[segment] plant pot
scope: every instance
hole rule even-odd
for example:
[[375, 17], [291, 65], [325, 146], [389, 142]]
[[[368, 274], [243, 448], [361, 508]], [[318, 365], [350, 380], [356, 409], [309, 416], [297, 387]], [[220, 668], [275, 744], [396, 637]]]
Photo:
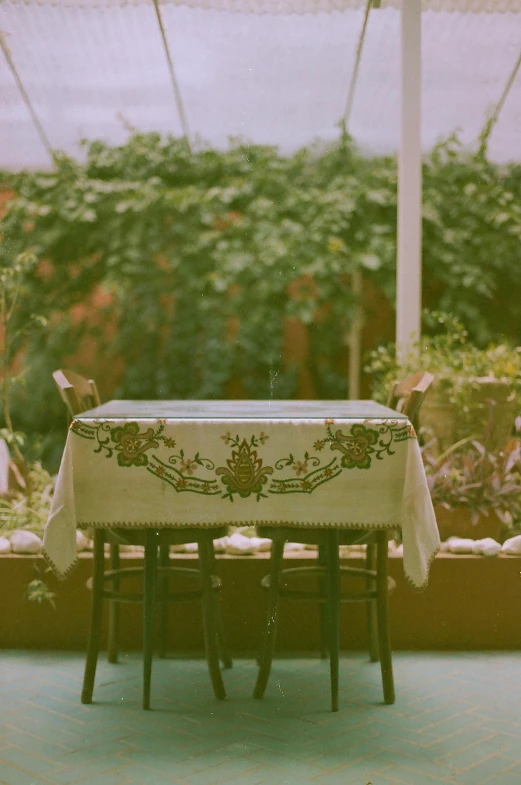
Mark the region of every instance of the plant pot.
[[511, 384], [508, 379], [497, 379], [486, 377], [468, 378], [463, 387], [464, 394], [458, 397], [458, 403], [453, 402], [454, 389], [452, 385], [434, 383], [422, 406], [421, 413], [421, 425], [425, 430], [426, 441], [436, 438], [436, 452], [442, 452], [462, 439], [472, 437], [484, 445], [489, 452], [497, 452], [504, 449], [510, 437], [516, 414], [516, 403]]
[[463, 507], [456, 507], [448, 509], [442, 506], [435, 506], [435, 513], [441, 540], [444, 541], [453, 536], [477, 540], [489, 537], [501, 543], [509, 537], [509, 530], [493, 511], [487, 516], [481, 514], [476, 523], [473, 523], [470, 509]]

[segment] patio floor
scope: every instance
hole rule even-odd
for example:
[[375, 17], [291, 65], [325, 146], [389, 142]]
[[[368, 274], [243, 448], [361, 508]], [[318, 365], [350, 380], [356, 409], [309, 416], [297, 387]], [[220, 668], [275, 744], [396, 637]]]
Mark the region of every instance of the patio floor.
[[329, 665], [316, 659], [277, 659], [265, 699], [257, 702], [250, 697], [257, 667], [251, 660], [239, 660], [224, 674], [229, 698], [223, 703], [213, 700], [204, 660], [155, 660], [151, 712], [140, 709], [141, 665], [138, 655], [126, 656], [117, 667], [101, 659], [92, 706], [81, 706], [79, 698], [84, 656], [66, 653], [0, 652], [0, 784], [11, 785], [86, 783], [90, 785], [122, 785], [126, 783], [206, 785], [225, 782], [234, 785], [299, 785], [310, 782], [320, 785], [432, 785], [442, 783], [517, 785], [521, 782], [521, 654], [394, 654], [397, 703], [393, 706], [382, 705], [379, 667], [368, 663], [364, 655], [349, 655], [341, 660], [341, 705], [339, 714], [329, 712]]

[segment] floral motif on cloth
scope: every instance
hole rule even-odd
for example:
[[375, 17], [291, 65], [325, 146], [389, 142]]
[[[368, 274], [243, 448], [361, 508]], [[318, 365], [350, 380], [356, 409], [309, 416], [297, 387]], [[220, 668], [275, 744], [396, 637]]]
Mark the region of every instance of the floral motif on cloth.
[[395, 445], [408, 439], [416, 439], [416, 434], [408, 421], [390, 420], [367, 424], [356, 422], [336, 429], [332, 420], [325, 420], [323, 438], [317, 439], [300, 455], [289, 454], [275, 459], [266, 457], [268, 437], [262, 430], [259, 434], [232, 434], [228, 431], [220, 437], [229, 450], [225, 465], [216, 466], [210, 458], [186, 452], [172, 435], [165, 436], [165, 420], [158, 420], [155, 427], [142, 428], [138, 422], [131, 421], [114, 427], [107, 421], [88, 423], [76, 420], [71, 424], [71, 431], [81, 438], [90, 440], [96, 445], [93, 452], [103, 454], [108, 460], [116, 456], [119, 467], [141, 467], [172, 487], [177, 493], [192, 493], [215, 496], [234, 501], [234, 497], [248, 498], [252, 495], [259, 501], [271, 494], [311, 494], [321, 485], [331, 482], [345, 470], [369, 470], [374, 460], [381, 461], [393, 455]]

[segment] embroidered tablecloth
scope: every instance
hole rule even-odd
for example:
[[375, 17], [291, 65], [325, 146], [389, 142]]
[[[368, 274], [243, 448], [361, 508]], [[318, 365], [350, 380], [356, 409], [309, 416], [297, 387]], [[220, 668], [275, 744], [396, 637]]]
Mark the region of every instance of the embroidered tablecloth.
[[431, 560], [439, 548], [439, 535], [415, 432], [406, 417], [372, 401], [112, 401], [75, 418], [70, 427], [44, 537], [44, 554], [59, 576], [65, 576], [76, 561], [76, 527], [200, 527], [264, 525], [402, 529], [405, 574], [417, 588], [426, 584]]

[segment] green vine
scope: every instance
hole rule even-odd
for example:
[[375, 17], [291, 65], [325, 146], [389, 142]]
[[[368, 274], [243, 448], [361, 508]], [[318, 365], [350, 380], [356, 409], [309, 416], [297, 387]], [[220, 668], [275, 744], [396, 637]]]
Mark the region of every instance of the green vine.
[[[26, 384], [10, 401], [14, 419], [26, 433], [43, 435], [45, 462], [55, 467], [63, 444], [65, 416], [52, 382], [51, 371], [68, 363], [96, 378], [104, 398], [295, 398], [303, 370], [320, 398], [346, 397], [347, 339], [355, 310], [350, 275], [360, 269], [389, 303], [394, 303], [397, 171], [394, 157], [363, 157], [347, 136], [326, 151], [310, 148], [284, 158], [273, 148], [234, 143], [224, 153], [203, 147], [191, 152], [181, 140], [150, 134], [133, 134], [124, 145], [115, 148], [98, 141], [86, 143], [84, 164], [58, 155], [54, 172], [25, 172], [4, 177], [14, 194], [0, 223], [0, 266], [6, 268], [24, 251], [40, 260], [25, 283], [26, 295], [17, 312], [18, 325], [25, 324], [33, 312], [48, 319], [49, 330], [31, 335], [22, 347]], [[473, 340], [482, 344], [505, 334], [517, 341], [521, 314], [521, 283], [516, 269], [521, 233], [521, 167], [499, 167], [478, 156], [464, 154], [454, 137], [435, 148], [424, 163], [424, 300], [427, 305], [456, 313], [469, 326]], [[307, 351], [302, 359], [287, 352], [287, 328], [292, 322], [305, 326]], [[376, 329], [373, 339], [383, 341], [392, 338], [387, 325]]]

